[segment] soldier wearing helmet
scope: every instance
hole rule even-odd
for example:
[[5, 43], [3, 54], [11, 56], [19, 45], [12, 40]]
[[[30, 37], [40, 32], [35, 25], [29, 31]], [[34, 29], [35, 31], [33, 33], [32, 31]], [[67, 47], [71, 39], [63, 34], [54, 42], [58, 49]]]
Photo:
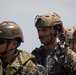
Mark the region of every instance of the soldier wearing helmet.
[[[31, 75], [29, 74], [34, 75], [42, 75], [41, 71], [39, 69], [40, 65], [39, 67], [35, 64], [33, 63], [31, 59], [35, 58], [34, 57], [33, 55], [22, 50], [18, 50], [18, 48], [23, 41], [24, 43], [24, 39], [23, 34], [21, 28], [18, 26], [19, 25], [12, 21], [5, 21], [1, 23], [0, 24], [0, 57], [2, 61], [2, 64], [3, 74], [0, 75]], [[42, 65], [41, 67], [43, 68]], [[1, 74], [1, 70], [0, 72]]]
[[[35, 60], [32, 61], [35, 62], [36, 62], [42, 65], [46, 68], [46, 75], [75, 75], [76, 73], [76, 59], [74, 61], [72, 57], [74, 53], [75, 52], [71, 52], [73, 51], [69, 49], [68, 48], [67, 53], [64, 47], [63, 49], [58, 42], [57, 44], [57, 38], [62, 32], [63, 34], [64, 29], [63, 24], [58, 14], [54, 13], [45, 13], [47, 14], [37, 15], [35, 18], [35, 26], [37, 30], [40, 42], [41, 42], [41, 46], [38, 48], [36, 47], [31, 53], [35, 55]], [[65, 57], [67, 54], [67, 58], [65, 62]], [[75, 56], [76, 57], [76, 53]], [[67, 64], [66, 62], [67, 60]], [[69, 64], [68, 62], [69, 60]], [[74, 62], [75, 64], [73, 64]]]
[[69, 37], [69, 45], [72, 50], [76, 52], [76, 27], [74, 26], [72, 27], [70, 27], [66, 28], [67, 34]]
[[64, 33], [60, 34], [59, 37], [60, 43], [61, 45], [65, 45], [65, 41], [66, 35], [65, 37], [65, 32], [67, 32], [68, 40], [68, 44], [71, 49], [76, 52], [76, 27], [74, 26], [72, 27], [65, 28], [65, 29]]

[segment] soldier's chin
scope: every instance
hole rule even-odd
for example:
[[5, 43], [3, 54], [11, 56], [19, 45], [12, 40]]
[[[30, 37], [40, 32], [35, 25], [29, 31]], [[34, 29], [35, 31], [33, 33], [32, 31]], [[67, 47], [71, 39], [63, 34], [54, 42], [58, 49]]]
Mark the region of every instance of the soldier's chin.
[[45, 42], [45, 41], [40, 39], [40, 41], [43, 45]]
[[41, 41], [42, 44], [47, 45], [47, 43], [43, 41]]

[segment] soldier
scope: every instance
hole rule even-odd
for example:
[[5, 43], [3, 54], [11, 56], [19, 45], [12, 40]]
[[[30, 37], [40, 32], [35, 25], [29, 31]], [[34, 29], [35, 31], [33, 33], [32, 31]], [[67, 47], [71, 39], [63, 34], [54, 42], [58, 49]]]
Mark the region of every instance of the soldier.
[[63, 46], [65, 45], [65, 41], [66, 35], [65, 37], [65, 32], [67, 32], [68, 40], [68, 44], [71, 49], [75, 52], [76, 52], [76, 27], [75, 26], [66, 28], [65, 29], [64, 33], [63, 33], [59, 35], [60, 45]]
[[76, 75], [76, 54], [70, 49], [68, 49], [70, 48], [66, 46], [65, 48], [62, 48], [58, 42], [57, 44], [57, 38], [59, 34], [63, 33], [64, 30], [62, 21], [61, 20], [58, 14], [54, 13], [45, 13], [47, 14], [38, 15], [36, 16], [35, 21], [35, 26], [37, 30], [40, 42], [41, 42], [41, 46], [39, 48], [35, 48], [32, 52], [32, 54], [36, 55], [35, 56], [35, 60], [32, 61], [35, 62], [36, 62], [42, 65], [46, 68], [46, 75]]
[[74, 25], [73, 27], [69, 27], [65, 29], [67, 32], [68, 37], [69, 35], [69, 46], [75, 53], [76, 51], [76, 27]]
[[[44, 69], [43, 70], [45, 69], [41, 66], [39, 64], [38, 66], [31, 61], [31, 59], [35, 58], [34, 57], [31, 53], [27, 53], [27, 52], [22, 50], [18, 50], [18, 47], [22, 44], [20, 43], [24, 42], [23, 37], [24, 39], [23, 34], [21, 29], [15, 22], [11, 21], [5, 21], [1, 23], [0, 24], [0, 57], [2, 61], [2, 63], [3, 69], [2, 67], [3, 71], [3, 75], [42, 75], [43, 73], [44, 72], [40, 70]], [[40, 68], [42, 69], [39, 69]]]

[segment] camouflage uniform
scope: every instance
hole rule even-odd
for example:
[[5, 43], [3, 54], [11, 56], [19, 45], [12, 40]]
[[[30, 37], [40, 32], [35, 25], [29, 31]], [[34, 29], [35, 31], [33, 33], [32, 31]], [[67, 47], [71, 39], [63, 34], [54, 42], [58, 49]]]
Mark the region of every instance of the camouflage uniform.
[[[48, 72], [48, 75], [75, 75], [76, 73], [76, 55], [72, 50], [68, 49], [67, 51], [67, 53], [64, 48], [62, 49], [59, 44], [58, 45], [55, 49], [56, 50], [49, 51], [45, 50], [43, 46], [39, 47], [41, 48], [36, 48], [36, 49], [32, 51], [32, 55], [33, 53], [36, 57], [34, 61], [33, 59], [33, 61], [38, 63], [44, 66], [45, 68], [46, 66], [46, 72]], [[66, 53], [65, 55], [65, 51]]]
[[[34, 70], [38, 70], [36, 65], [30, 60], [34, 58], [34, 56], [30, 54], [31, 54], [21, 50], [17, 51], [17, 53], [13, 56], [13, 59], [9, 63], [7, 63], [3, 61], [3, 75], [29, 75], [29, 73], [32, 73]], [[36, 75], [41, 75], [39, 71], [36, 71], [36, 72], [39, 72]], [[5, 64], [6, 64], [6, 65]], [[5, 65], [5, 66], [4, 65]], [[32, 74], [31, 74], [32, 75]]]
[[34, 22], [35, 20], [35, 26], [36, 28], [38, 33], [39, 39], [42, 45], [41, 44], [40, 48], [36, 48], [32, 51], [32, 55], [33, 53], [36, 57], [35, 60], [32, 61], [38, 63], [42, 65], [46, 68], [46, 75], [76, 75], [76, 54], [71, 50], [69, 48], [67, 44], [67, 36], [66, 38], [66, 42], [65, 46], [61, 46], [60, 43], [57, 43], [57, 37], [64, 32], [64, 29], [63, 24], [61, 20], [59, 15], [55, 13], [44, 13], [46, 14], [38, 15], [36, 16]]
[[[23, 33], [21, 29], [18, 25], [19, 24], [14, 23], [16, 22], [10, 21], [5, 21], [1, 23], [0, 24], [0, 49], [1, 47], [0, 51], [1, 49], [0, 56], [0, 57], [2, 61], [2, 64], [0, 61], [0, 73], [4, 73], [3, 74], [4, 75], [44, 75], [42, 69], [43, 71], [43, 66], [36, 64], [32, 62], [32, 59], [34, 59], [34, 56], [31, 54], [21, 50], [16, 49], [20, 46], [20, 45], [23, 41], [24, 43]], [[0, 74], [1, 75], [3, 75], [1, 74]]]

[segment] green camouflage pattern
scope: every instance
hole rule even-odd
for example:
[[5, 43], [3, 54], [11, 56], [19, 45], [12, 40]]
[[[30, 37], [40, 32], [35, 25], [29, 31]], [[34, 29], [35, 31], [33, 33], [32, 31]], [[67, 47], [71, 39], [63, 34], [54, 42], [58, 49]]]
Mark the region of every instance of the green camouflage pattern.
[[[26, 74], [30, 72], [34, 69], [38, 67], [30, 60], [28, 59], [33, 58], [35, 57], [31, 54], [21, 50], [19, 50], [19, 53], [22, 64], [23, 64], [28, 60], [29, 60], [23, 67], [22, 71], [20, 70], [22, 73], [23, 74], [20, 74], [20, 72], [15, 75], [26, 75], [28, 75]], [[16, 58], [13, 62], [8, 64], [6, 68], [4, 69], [6, 74], [7, 75], [14, 75], [14, 74], [16, 71], [16, 69], [17, 71], [20, 66], [20, 64], [17, 56]], [[39, 75], [39, 74], [38, 73], [38, 75]]]

